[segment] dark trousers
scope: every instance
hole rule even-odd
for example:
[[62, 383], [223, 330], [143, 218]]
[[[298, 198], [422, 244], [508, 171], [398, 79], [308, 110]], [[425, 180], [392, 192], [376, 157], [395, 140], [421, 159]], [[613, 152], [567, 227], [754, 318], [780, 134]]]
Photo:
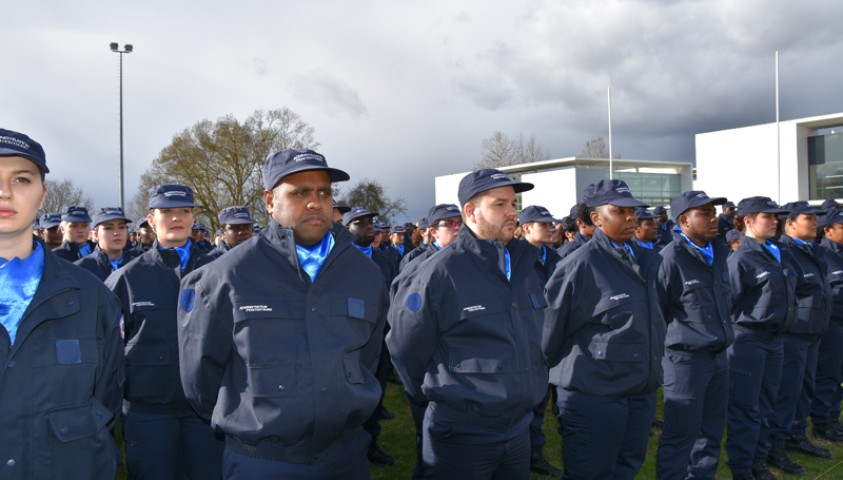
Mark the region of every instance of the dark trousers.
[[784, 339], [784, 354], [781, 381], [774, 411], [770, 424], [771, 428], [770, 441], [772, 445], [783, 445], [793, 435], [804, 434], [807, 426], [807, 419], [810, 398], [813, 397], [819, 338], [805, 338], [786, 335]]
[[214, 433], [209, 423], [191, 411], [180, 414], [166, 414], [139, 412], [130, 410], [126, 415], [124, 421], [124, 434], [127, 467], [130, 478], [135, 480], [218, 479], [222, 477], [221, 460], [224, 443], [222, 436]]
[[502, 429], [483, 427], [461, 422], [436, 412], [435, 405], [429, 405], [424, 418], [423, 456], [425, 463], [433, 470], [433, 478], [452, 480], [530, 480], [530, 451], [529, 426], [531, 418], [529, 414], [521, 421], [510, 428]]
[[692, 354], [667, 350], [663, 358], [664, 380], [663, 392], [664, 398], [664, 428], [660, 438], [657, 456], [657, 478], [669, 479], [692, 478], [715, 478], [726, 419], [729, 384], [727, 359], [725, 351], [715, 354]]
[[821, 338], [818, 350], [818, 357], [815, 384], [815, 392], [811, 408], [811, 417], [814, 425], [823, 425], [839, 422], [842, 395], [841, 382], [843, 382], [843, 323], [836, 321], [831, 321], [828, 329]]
[[564, 477], [571, 480], [580, 479], [633, 479], [645, 461], [649, 434], [656, 408], [656, 393], [616, 397], [591, 395], [558, 388], [558, 404], [562, 424]]
[[781, 378], [783, 355], [783, 340], [780, 338], [769, 341], [760, 338], [755, 334], [736, 330], [734, 343], [728, 350], [730, 387], [727, 420], [727, 435], [726, 448], [729, 458], [728, 464], [733, 473], [749, 473], [754, 464], [765, 462], [770, 449], [769, 436], [769, 419], [772, 414]]
[[370, 480], [370, 471], [366, 453], [371, 438], [362, 428], [349, 444], [319, 462], [311, 464], [299, 464], [259, 458], [248, 456], [226, 447], [223, 456], [223, 471], [225, 480], [273, 480], [277, 479], [294, 480], [331, 480], [335, 479], [352, 480]]
[[423, 445], [424, 419], [428, 404], [427, 402], [422, 403], [418, 403], [411, 399], [404, 393], [407, 397], [415, 429], [416, 465], [412, 473], [412, 480], [419, 480], [432, 478], [432, 469], [424, 462], [422, 449]]
[[530, 425], [530, 436], [531, 454], [542, 454], [544, 445], [546, 444], [546, 437], [543, 431], [543, 425], [546, 408], [551, 395], [551, 391], [556, 388], [548, 384], [548, 389], [543, 399], [533, 410], [533, 419]]

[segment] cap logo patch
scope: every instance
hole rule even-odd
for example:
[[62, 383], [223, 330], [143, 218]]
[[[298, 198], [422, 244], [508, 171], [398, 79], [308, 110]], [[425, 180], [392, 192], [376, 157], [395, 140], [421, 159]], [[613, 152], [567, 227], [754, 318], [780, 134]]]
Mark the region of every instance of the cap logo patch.
[[0, 142], [12, 144], [20, 148], [30, 150], [30, 145], [26, 142], [16, 138], [7, 136], [0, 136]]
[[625, 293], [622, 293], [620, 294], [609, 297], [610, 300], [617, 301], [631, 297], [629, 295]]
[[490, 178], [496, 180], [506, 179], [508, 178], [506, 174], [498, 173], [490, 175]]
[[323, 156], [306, 153], [307, 154], [302, 154], [296, 155], [293, 159], [294, 162], [298, 162], [311, 160], [315, 160], [322, 163], [323, 159], [322, 157]]
[[695, 196], [698, 198], [702, 198], [706, 197], [706, 194], [704, 193], [700, 193]]
[[187, 196], [187, 192], [179, 190], [174, 190], [172, 191], [168, 191], [163, 193], [164, 196], [169, 197], [177, 196], [180, 197], [185, 197]]
[[629, 188], [625, 187], [619, 187], [614, 190], [618, 193], [624, 194], [622, 193], [630, 193], [630, 192]]

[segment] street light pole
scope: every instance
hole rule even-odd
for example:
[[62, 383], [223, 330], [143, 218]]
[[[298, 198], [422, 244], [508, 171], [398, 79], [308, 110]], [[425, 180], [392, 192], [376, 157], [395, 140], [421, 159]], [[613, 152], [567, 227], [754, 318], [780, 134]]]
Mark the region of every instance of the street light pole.
[[122, 67], [122, 58], [124, 53], [131, 53], [134, 47], [130, 44], [125, 44], [123, 50], [119, 50], [119, 44], [113, 41], [110, 45], [111, 51], [119, 54], [119, 94], [120, 116], [120, 151], [119, 174], [119, 194], [120, 208], [125, 210], [124, 205], [124, 152], [123, 129], [123, 96]]

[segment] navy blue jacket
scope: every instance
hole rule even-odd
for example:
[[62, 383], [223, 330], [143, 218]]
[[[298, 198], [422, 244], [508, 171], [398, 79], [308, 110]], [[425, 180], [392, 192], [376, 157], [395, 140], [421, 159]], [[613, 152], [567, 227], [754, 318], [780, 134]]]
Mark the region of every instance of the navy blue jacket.
[[[90, 272], [103, 281], [114, 271], [111, 263], [106, 253], [101, 250], [98, 245], [91, 254], [72, 263]], [[123, 257], [117, 267], [121, 268], [129, 263], [135, 256], [132, 250], [126, 249]]]
[[183, 413], [191, 410], [184, 397], [179, 376], [179, 356], [177, 336], [177, 305], [180, 279], [185, 275], [206, 262], [191, 240], [190, 257], [183, 273], [177, 252], [172, 249], [159, 250], [157, 240], [150, 249], [110, 275], [104, 283], [118, 296], [124, 317], [125, 354], [127, 379], [124, 396], [128, 409], [154, 413]]
[[579, 232], [575, 235], [574, 240], [562, 246], [557, 252], [562, 260], [575, 251], [579, 248], [587, 243], [590, 240], [584, 236]]
[[0, 441], [2, 452], [0, 479], [56, 479], [60, 478], [115, 479], [119, 454], [109, 429], [115, 423], [120, 411], [124, 376], [118, 302], [102, 283], [77, 267], [59, 259], [44, 247], [44, 269], [36, 292], [24, 314], [13, 346], [5, 329], [0, 328]]
[[831, 290], [826, 279], [827, 267], [823, 247], [814, 244], [800, 245], [790, 237], [786, 235], [781, 235], [780, 239], [783, 255], [797, 275], [796, 292], [797, 307], [795, 320], [788, 330], [787, 334], [819, 336], [827, 329], [831, 311]]
[[725, 236], [728, 231], [734, 229], [733, 217], [721, 213], [718, 216], [718, 234], [721, 238], [725, 240]]
[[[542, 316], [546, 303], [533, 268], [539, 252], [520, 241], [511, 241], [505, 248], [500, 242], [478, 239], [470, 228], [463, 227], [456, 241], [421, 263], [416, 271], [403, 282], [398, 282], [388, 318], [391, 328], [386, 340], [396, 369], [410, 398], [417, 403], [432, 402], [440, 413], [470, 424], [497, 428], [512, 426], [523, 420], [543, 398], [547, 390], [547, 369], [540, 348]], [[504, 258], [503, 247], [510, 251], [511, 277], [509, 282], [501, 266]]]
[[731, 315], [734, 328], [751, 331], [770, 341], [780, 336], [789, 329], [795, 320], [796, 312], [795, 290], [797, 281], [796, 274], [788, 264], [786, 256], [782, 256], [783, 263], [779, 263], [760, 242], [745, 235], [740, 247], [727, 258], [730, 280], [732, 310]]
[[[539, 257], [534, 265], [534, 269], [541, 285], [545, 285], [561, 260], [563, 259], [556, 250], [543, 246], [539, 249]], [[531, 246], [526, 240], [521, 240]]]
[[428, 249], [432, 249], [436, 250], [437, 249], [430, 244], [421, 243], [420, 245], [404, 255], [399, 264], [399, 271], [403, 270], [407, 264], [417, 257], [425, 253]]
[[619, 396], [654, 392], [662, 383], [661, 360], [664, 348], [665, 325], [656, 290], [656, 280], [661, 258], [656, 252], [631, 244], [637, 261], [631, 266], [624, 260], [620, 249], [616, 249], [601, 230], [596, 229], [592, 239], [560, 263], [547, 283], [546, 292], [548, 307], [545, 318], [542, 346], [551, 368], [550, 382], [565, 389], [596, 395], [610, 395]]
[[184, 278], [179, 306], [179, 339], [183, 388], [191, 404], [202, 417], [210, 418], [213, 426], [226, 434], [228, 446], [248, 455], [297, 463], [317, 462], [346, 444], [372, 413], [382, 393], [374, 374], [380, 356], [387, 304], [386, 291], [377, 266], [352, 245], [353, 236], [340, 226], [333, 230], [335, 242], [313, 283], [299, 264], [292, 229], [281, 227], [273, 221], [267, 228], [217, 260]]
[[663, 224], [657, 221], [656, 222], [658, 228], [657, 231], [657, 237], [654, 243], [654, 247], [656, 251], [660, 250], [673, 240], [673, 230], [675, 225], [673, 221], [669, 220]]
[[729, 274], [726, 261], [729, 251], [722, 242], [711, 241], [715, 260], [710, 267], [699, 251], [688, 243], [684, 237], [674, 231], [672, 241], [661, 251], [662, 261], [657, 280], [657, 285], [664, 318], [667, 323], [665, 347], [671, 350], [698, 353], [718, 353], [726, 349], [734, 340], [731, 318]]
[[224, 241], [220, 240], [216, 247], [204, 256], [205, 260], [205, 264], [218, 258], [233, 248]]
[[822, 250], [827, 267], [826, 280], [830, 289], [831, 299], [832, 304], [831, 311], [831, 320], [839, 322], [843, 322], [843, 246], [824, 237], [821, 242]]
[[[58, 247], [52, 250], [58, 257], [63, 259], [72, 263], [79, 259], [83, 258], [79, 250], [79, 246], [77, 244], [66, 241], [68, 240], [63, 240], [62, 244]], [[96, 245], [92, 242], [87, 240], [87, 244], [91, 246], [92, 252]]]

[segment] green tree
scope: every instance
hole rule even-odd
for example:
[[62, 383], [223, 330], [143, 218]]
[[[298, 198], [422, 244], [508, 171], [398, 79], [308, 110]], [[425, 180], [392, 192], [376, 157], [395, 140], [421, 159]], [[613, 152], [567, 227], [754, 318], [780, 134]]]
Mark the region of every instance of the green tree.
[[365, 178], [357, 182], [354, 186], [350, 188], [346, 194], [337, 199], [337, 203], [351, 207], [362, 207], [372, 212], [378, 212], [380, 220], [389, 222], [393, 220], [392, 216], [406, 212], [406, 201], [401, 197], [394, 199], [389, 198], [385, 193], [382, 185], [378, 181]]
[[267, 156], [276, 151], [289, 148], [316, 148], [320, 145], [314, 138], [314, 130], [295, 113], [287, 108], [266, 111], [258, 110], [241, 122], [230, 114], [213, 121], [203, 120], [175, 135], [171, 143], [164, 147], [149, 169], [142, 175], [139, 190], [131, 202], [130, 209], [134, 215], [147, 211], [149, 187], [163, 183], [176, 183], [188, 185], [193, 189], [196, 203], [195, 213], [198, 220], [215, 229], [219, 227], [217, 213], [226, 206], [238, 205], [248, 207], [259, 224], [267, 224], [268, 217], [263, 201], [263, 188], [261, 170]]

